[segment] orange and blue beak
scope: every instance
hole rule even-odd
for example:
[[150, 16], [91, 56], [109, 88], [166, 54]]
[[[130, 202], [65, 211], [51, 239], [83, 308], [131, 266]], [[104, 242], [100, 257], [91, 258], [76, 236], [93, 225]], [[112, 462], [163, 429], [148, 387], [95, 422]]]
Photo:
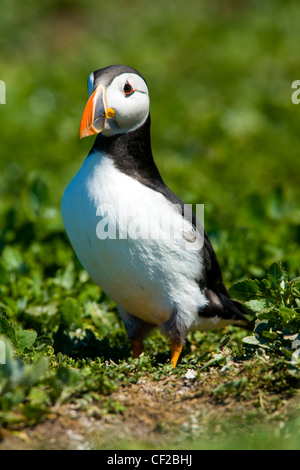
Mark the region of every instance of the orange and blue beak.
[[79, 135], [80, 139], [92, 135], [102, 132], [105, 126], [105, 122], [106, 118], [113, 118], [115, 114], [115, 110], [111, 108], [107, 108], [106, 100], [105, 87], [102, 85], [98, 85], [91, 95], [85, 107], [82, 117], [80, 125]]

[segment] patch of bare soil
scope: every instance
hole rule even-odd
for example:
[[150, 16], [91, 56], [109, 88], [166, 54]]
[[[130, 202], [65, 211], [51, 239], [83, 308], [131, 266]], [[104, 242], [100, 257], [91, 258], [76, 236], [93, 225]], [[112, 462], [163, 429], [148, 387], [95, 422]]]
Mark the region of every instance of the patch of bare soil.
[[[17, 431], [2, 430], [1, 435], [0, 450], [61, 450], [120, 449], [124, 448], [137, 449], [148, 449], [181, 448], [180, 444], [206, 432], [208, 426], [218, 429], [218, 423], [234, 416], [246, 416], [250, 413], [265, 412], [266, 402], [261, 402], [260, 396], [251, 400], [243, 400], [237, 396], [223, 395], [219, 398], [206, 392], [207, 383], [214, 383], [217, 379], [216, 375], [207, 373], [203, 382], [190, 379], [179, 379], [173, 376], [157, 381], [144, 379], [135, 384], [120, 389], [102, 402], [84, 409], [78, 404], [68, 404], [61, 407], [48, 417], [45, 421], [34, 426]], [[282, 401], [281, 407], [286, 407], [288, 402]], [[109, 411], [109, 407], [113, 407], [115, 412]], [[107, 413], [102, 411], [108, 406]]]

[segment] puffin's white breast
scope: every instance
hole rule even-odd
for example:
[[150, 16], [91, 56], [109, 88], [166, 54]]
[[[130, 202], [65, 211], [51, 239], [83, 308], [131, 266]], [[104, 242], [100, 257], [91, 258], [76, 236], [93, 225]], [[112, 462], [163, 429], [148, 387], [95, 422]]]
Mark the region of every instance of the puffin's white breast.
[[201, 278], [201, 261], [197, 245], [193, 246], [182, 237], [183, 231], [187, 232], [191, 231], [191, 226], [162, 194], [151, 189], [115, 168], [112, 159], [106, 155], [95, 152], [89, 155], [76, 175], [66, 189], [62, 201], [62, 216], [69, 239], [80, 261], [91, 277], [115, 302], [128, 312], [154, 324], [159, 324], [169, 319], [174, 309], [183, 305], [187, 323], [189, 327], [199, 307], [207, 303], [195, 280]]

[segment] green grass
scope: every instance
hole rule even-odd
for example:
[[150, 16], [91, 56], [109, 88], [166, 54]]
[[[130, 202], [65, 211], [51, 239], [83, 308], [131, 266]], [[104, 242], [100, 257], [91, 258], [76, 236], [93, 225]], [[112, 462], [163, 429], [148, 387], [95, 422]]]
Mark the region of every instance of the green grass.
[[[1, 8], [0, 29], [1, 78], [6, 84], [6, 105], [0, 105], [1, 144], [0, 201], [0, 335], [6, 346], [6, 365], [0, 365], [0, 418], [4, 427], [13, 428], [36, 423], [48, 414], [55, 405], [77, 400], [100, 403], [119, 387], [135, 383], [144, 375], [151, 381], [174, 373], [181, 381], [188, 367], [195, 367], [201, 381], [201, 367], [213, 360], [206, 368], [219, 372], [229, 358], [238, 357], [242, 364], [250, 364], [246, 384], [237, 386], [232, 378], [218, 388], [207, 385], [206, 392], [222, 396], [243, 394], [249, 402], [262, 389], [274, 400], [297, 393], [300, 367], [293, 346], [299, 332], [300, 219], [299, 196], [300, 153], [299, 132], [300, 107], [291, 103], [291, 83], [299, 77], [298, 56], [300, 7], [296, 1], [207, 2], [168, 0], [157, 3], [115, 1], [111, 4], [91, 0], [88, 5], [83, 0], [45, 1], [30, 0], [23, 4], [14, 0], [5, 0]], [[79, 121], [87, 98], [86, 80], [91, 71], [114, 63], [125, 63], [137, 68], [146, 78], [150, 89], [153, 151], [159, 168], [167, 184], [188, 203], [205, 203], [205, 226], [218, 256], [226, 283], [234, 295], [244, 301], [258, 324], [252, 336], [229, 329], [230, 342], [225, 353], [219, 348], [224, 332], [190, 335], [179, 369], [172, 373], [168, 364], [169, 344], [157, 333], [147, 341], [145, 357], [132, 362], [124, 329], [113, 304], [89, 279], [71, 249], [61, 221], [60, 202], [63, 191], [89, 151], [93, 139], [78, 140]], [[231, 424], [225, 417], [219, 433], [211, 429], [220, 447], [237, 448], [248, 444], [255, 448], [297, 448], [299, 418], [285, 416], [276, 433], [270, 424], [259, 426], [250, 420], [243, 434], [234, 438], [225, 437]], [[120, 412], [118, 404], [107, 406], [109, 412]], [[273, 416], [273, 408], [265, 414]], [[247, 441], [248, 431], [253, 438]]]

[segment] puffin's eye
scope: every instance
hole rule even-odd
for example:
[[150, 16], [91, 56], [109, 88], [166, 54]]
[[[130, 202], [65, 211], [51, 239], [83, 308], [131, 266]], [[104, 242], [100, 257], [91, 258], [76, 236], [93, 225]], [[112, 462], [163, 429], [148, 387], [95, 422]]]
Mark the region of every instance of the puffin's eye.
[[134, 89], [133, 88], [129, 82], [126, 82], [123, 89], [125, 95], [128, 96], [134, 93]]

